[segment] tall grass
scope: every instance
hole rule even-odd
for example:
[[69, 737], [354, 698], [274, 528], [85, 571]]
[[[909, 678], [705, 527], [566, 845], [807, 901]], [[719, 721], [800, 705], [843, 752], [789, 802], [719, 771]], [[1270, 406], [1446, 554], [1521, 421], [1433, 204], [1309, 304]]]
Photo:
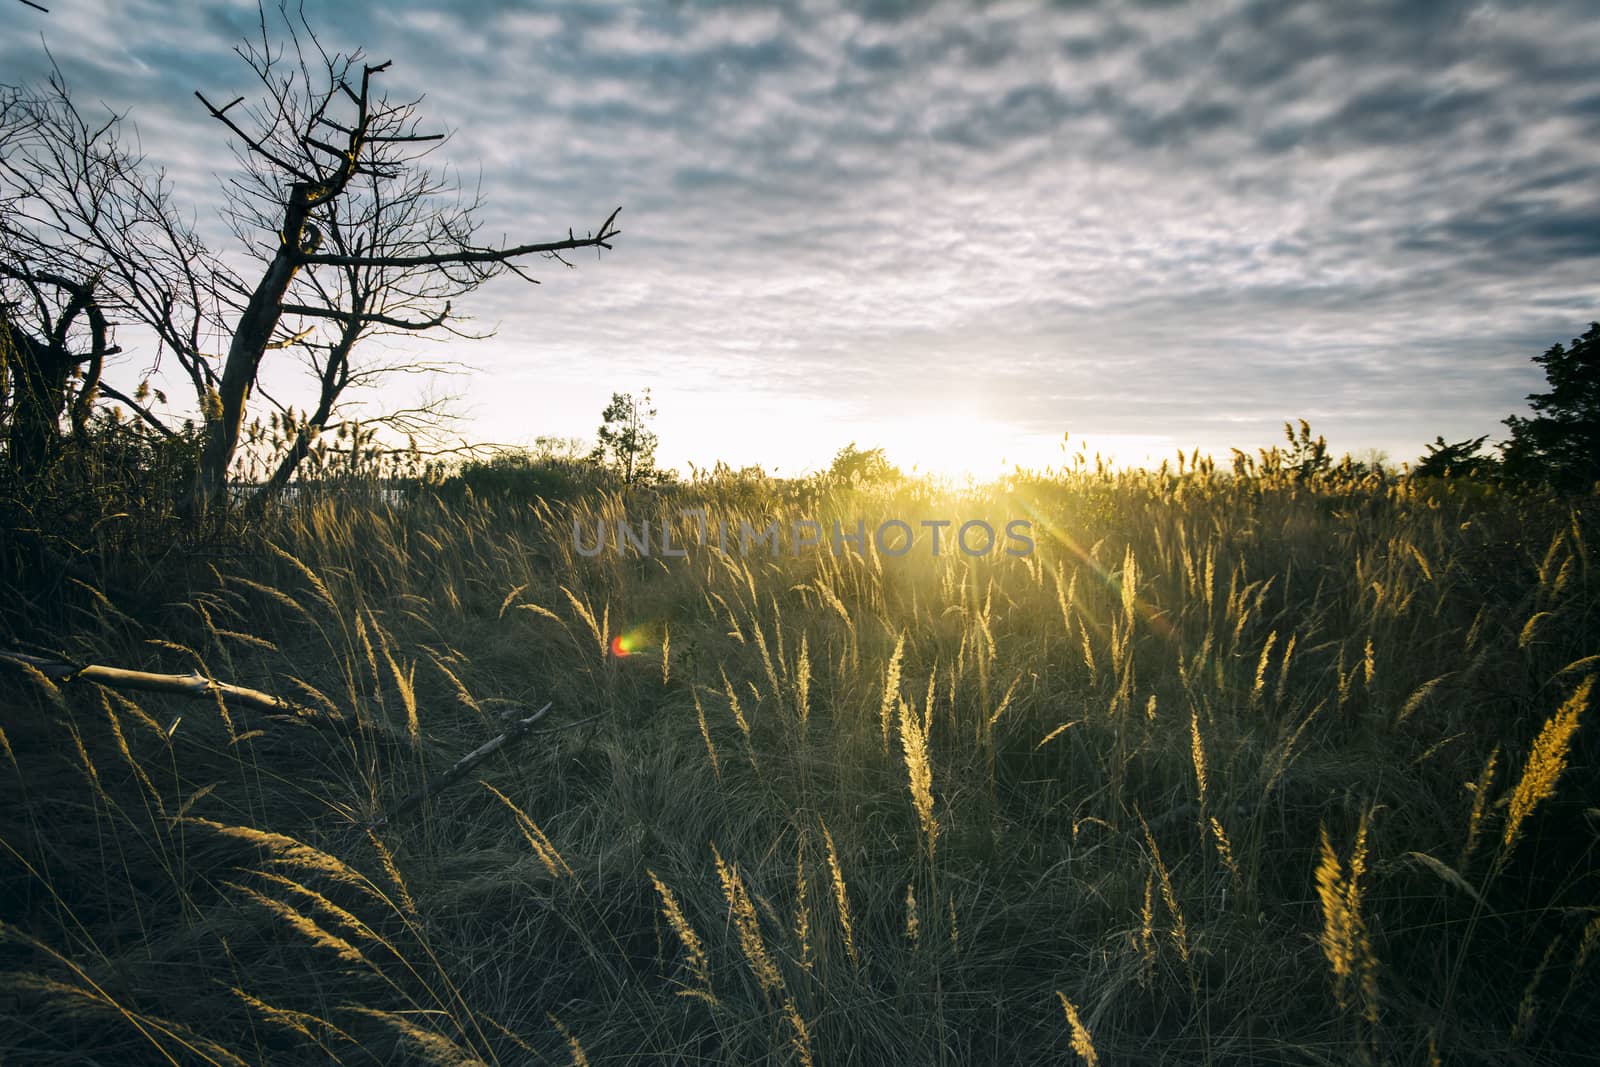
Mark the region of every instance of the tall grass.
[[[51, 629], [13, 613], [8, 634], [89, 662], [202, 673], [279, 693], [302, 709], [285, 717], [8, 671], [0, 679], [0, 1058], [7, 1062], [1012, 1063], [1564, 1063], [1586, 1054], [1599, 1017], [1596, 742], [1585, 717], [1599, 660], [1592, 507], [1420, 486], [1339, 469], [1311, 478], [1274, 466], [1225, 478], [1198, 457], [1178, 473], [1056, 472], [963, 492], [913, 482], [875, 486], [716, 481], [640, 495], [521, 502], [460, 495], [393, 506], [317, 496], [270, 515], [243, 550], [219, 561], [172, 559], [154, 573], [165, 606], [126, 611], [112, 594], [82, 589]], [[737, 529], [802, 518], [870, 528], [859, 551], [728, 551], [698, 543], [688, 507]], [[502, 750], [410, 818], [371, 827], [402, 798], [503, 729], [504, 714], [551, 700], [556, 708], [527, 743]], [[922, 520], [1032, 521], [1033, 555], [934, 553]], [[578, 552], [572, 528], [668, 520], [684, 556]], [[919, 531], [909, 554], [879, 552], [870, 527], [896, 517]]]

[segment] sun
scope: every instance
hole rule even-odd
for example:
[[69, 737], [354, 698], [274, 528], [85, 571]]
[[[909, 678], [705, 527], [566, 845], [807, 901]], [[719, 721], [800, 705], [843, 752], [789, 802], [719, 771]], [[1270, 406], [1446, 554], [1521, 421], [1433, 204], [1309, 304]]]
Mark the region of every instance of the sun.
[[1065, 447], [1060, 433], [1039, 433], [969, 409], [952, 407], [921, 414], [880, 419], [873, 426], [871, 438], [904, 473], [952, 480], [984, 482], [1007, 475], [1017, 468], [1038, 472], [1070, 468], [1078, 455], [1092, 467], [1096, 453], [1110, 467], [1156, 467], [1163, 458], [1170, 458], [1176, 445], [1171, 437], [1155, 434], [1096, 433], [1068, 438]]
[[983, 481], [998, 477], [1016, 465], [1038, 462], [1037, 445], [1015, 427], [972, 411], [949, 408], [938, 412], [880, 420], [874, 444], [883, 448], [891, 460], [907, 474], [927, 475], [961, 481], [969, 479]]

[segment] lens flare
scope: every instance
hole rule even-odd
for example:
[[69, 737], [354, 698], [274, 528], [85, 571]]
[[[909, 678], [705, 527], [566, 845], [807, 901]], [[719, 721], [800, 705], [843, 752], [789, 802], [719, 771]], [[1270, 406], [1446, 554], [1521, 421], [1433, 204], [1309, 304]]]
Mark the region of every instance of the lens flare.
[[617, 658], [624, 658], [637, 653], [650, 646], [651, 642], [647, 629], [643, 627], [639, 627], [617, 634], [610, 643], [610, 653]]

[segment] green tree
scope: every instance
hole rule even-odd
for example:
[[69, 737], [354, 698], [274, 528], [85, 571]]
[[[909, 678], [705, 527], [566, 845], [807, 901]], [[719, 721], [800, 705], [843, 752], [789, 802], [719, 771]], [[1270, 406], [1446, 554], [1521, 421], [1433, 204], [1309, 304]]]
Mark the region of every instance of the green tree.
[[657, 415], [648, 387], [636, 399], [632, 393], [615, 393], [602, 414], [603, 421], [597, 432], [598, 443], [592, 453], [593, 459], [609, 467], [627, 486], [653, 480], [659, 476], [654, 464], [658, 438], [649, 428], [649, 421]]
[[1589, 331], [1565, 348], [1558, 342], [1533, 361], [1543, 366], [1550, 391], [1527, 396], [1534, 413], [1532, 419], [1513, 415], [1505, 420], [1512, 437], [1501, 445], [1507, 473], [1516, 480], [1546, 482], [1563, 490], [1584, 490], [1600, 481], [1600, 323], [1591, 323]]

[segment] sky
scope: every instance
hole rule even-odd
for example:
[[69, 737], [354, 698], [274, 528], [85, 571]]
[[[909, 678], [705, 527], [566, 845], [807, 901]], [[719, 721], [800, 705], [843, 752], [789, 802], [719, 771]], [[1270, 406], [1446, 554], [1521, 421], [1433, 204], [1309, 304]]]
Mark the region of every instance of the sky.
[[[652, 390], [664, 465], [756, 464], [785, 475], [823, 467], [842, 445], [881, 446], [906, 469], [992, 473], [1001, 462], [1044, 467], [1083, 445], [1126, 463], [1279, 443], [1285, 420], [1306, 418], [1334, 451], [1415, 460], [1433, 438], [1503, 437], [1501, 421], [1543, 383], [1532, 356], [1583, 333], [1600, 308], [1600, 23], [1589, 0], [1535, 3], [1402, 0], [1093, 3], [675, 3], [539, 2], [334, 4], [308, 0], [303, 8], [325, 45], [394, 61], [382, 84], [393, 98], [422, 95], [425, 125], [453, 135], [434, 157], [484, 194], [484, 234], [522, 243], [591, 230], [620, 205], [614, 250], [532, 265], [540, 286], [503, 278], [456, 303], [490, 339], [446, 346], [415, 341], [387, 353], [462, 360], [474, 369], [432, 387], [458, 396], [466, 438], [519, 445], [542, 435], [592, 437], [612, 392]], [[222, 181], [236, 171], [225, 132], [193, 95], [224, 101], [256, 89], [233, 47], [257, 28], [254, 3], [46, 0], [48, 15], [14, 4], [0, 40], [0, 82], [35, 81], [55, 59], [77, 97], [126, 111], [150, 162], [164, 166], [202, 227], [215, 227]], [[401, 400], [399, 391], [365, 398], [370, 411]], [[142, 355], [132, 352], [117, 373], [136, 379]]]

